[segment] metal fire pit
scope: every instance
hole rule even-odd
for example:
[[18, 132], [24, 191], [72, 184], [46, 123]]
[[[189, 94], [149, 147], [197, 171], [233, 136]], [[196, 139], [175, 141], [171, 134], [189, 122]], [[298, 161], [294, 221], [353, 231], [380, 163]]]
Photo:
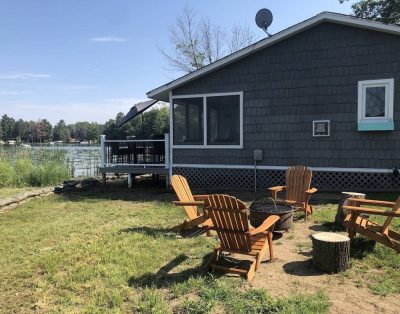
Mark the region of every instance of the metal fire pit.
[[281, 219], [275, 224], [274, 231], [282, 231], [287, 230], [291, 228], [293, 224], [293, 207], [287, 203], [283, 200], [274, 200], [270, 197], [266, 197], [255, 201], [251, 204], [249, 208], [250, 212], [250, 222], [252, 226], [256, 228], [262, 224], [269, 216], [274, 215], [278, 215]]

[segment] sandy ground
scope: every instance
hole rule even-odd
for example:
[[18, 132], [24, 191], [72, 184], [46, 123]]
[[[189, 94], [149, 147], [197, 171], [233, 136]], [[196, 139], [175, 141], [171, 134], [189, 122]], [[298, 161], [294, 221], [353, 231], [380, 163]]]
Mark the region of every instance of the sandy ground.
[[283, 237], [274, 241], [275, 255], [276, 259], [272, 262], [263, 262], [262, 265], [256, 273], [254, 279], [248, 284], [252, 288], [265, 288], [274, 296], [281, 296], [293, 293], [309, 293], [323, 290], [329, 297], [331, 302], [330, 313], [400, 313], [400, 300], [399, 295], [394, 295], [383, 297], [374, 294], [369, 291], [367, 287], [357, 287], [354, 282], [356, 278], [345, 278], [344, 276], [327, 274], [321, 273], [314, 270], [311, 264], [311, 259], [312, 243], [309, 236], [314, 233], [321, 230], [321, 226], [317, 226], [307, 222], [297, 221], [292, 231], [284, 233]]

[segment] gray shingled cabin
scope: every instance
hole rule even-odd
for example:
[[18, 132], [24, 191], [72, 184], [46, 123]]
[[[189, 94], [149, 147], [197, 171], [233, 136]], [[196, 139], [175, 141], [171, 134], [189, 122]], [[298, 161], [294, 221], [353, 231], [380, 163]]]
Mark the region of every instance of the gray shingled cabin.
[[170, 119], [169, 174], [178, 173], [187, 177], [191, 185], [198, 188], [213, 190], [253, 190], [256, 182], [257, 190], [284, 183], [284, 170], [291, 165], [308, 165], [314, 172], [313, 185], [321, 190], [330, 191], [360, 190], [365, 191], [399, 190], [400, 182], [397, 170], [400, 166], [400, 27], [339, 14], [324, 12], [215, 62], [199, 70], [174, 80], [147, 93], [149, 98], [170, 103]]

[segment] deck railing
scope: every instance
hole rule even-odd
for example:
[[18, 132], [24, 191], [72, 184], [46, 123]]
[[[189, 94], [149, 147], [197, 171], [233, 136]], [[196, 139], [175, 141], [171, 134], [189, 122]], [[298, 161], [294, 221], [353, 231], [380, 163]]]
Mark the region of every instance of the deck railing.
[[165, 134], [164, 139], [148, 140], [107, 140], [105, 135], [101, 135], [101, 163], [100, 167], [125, 166], [134, 166], [146, 168], [147, 167], [162, 167], [169, 168], [169, 134]]

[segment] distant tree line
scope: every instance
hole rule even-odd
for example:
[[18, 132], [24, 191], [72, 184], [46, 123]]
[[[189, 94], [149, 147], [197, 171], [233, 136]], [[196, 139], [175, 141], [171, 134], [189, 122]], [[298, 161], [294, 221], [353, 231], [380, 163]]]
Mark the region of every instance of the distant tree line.
[[134, 136], [138, 139], [152, 139], [163, 138], [165, 133], [167, 133], [169, 129], [169, 112], [167, 106], [163, 106], [163, 107], [151, 110], [139, 115], [120, 127], [119, 125], [124, 115], [123, 113], [118, 113], [116, 117], [107, 121], [104, 126], [104, 133], [108, 139], [124, 139], [130, 136]]
[[17, 120], [5, 114], [1, 117], [0, 124], [0, 140], [6, 141], [9, 140], [14, 140], [18, 142], [35, 143], [44, 143], [52, 141], [74, 142], [77, 141], [98, 141], [101, 134], [105, 134], [109, 139], [125, 139], [129, 136], [137, 138], [143, 138], [150, 139], [163, 137], [163, 134], [168, 131], [169, 116], [167, 107], [163, 107], [148, 111], [136, 117], [121, 127], [119, 125], [124, 114], [120, 112], [114, 119], [111, 119], [104, 124], [100, 124], [95, 122], [77, 122], [73, 124], [68, 124], [63, 120], [61, 120], [53, 126], [47, 119], [43, 119], [36, 121], [25, 121], [21, 119]]

